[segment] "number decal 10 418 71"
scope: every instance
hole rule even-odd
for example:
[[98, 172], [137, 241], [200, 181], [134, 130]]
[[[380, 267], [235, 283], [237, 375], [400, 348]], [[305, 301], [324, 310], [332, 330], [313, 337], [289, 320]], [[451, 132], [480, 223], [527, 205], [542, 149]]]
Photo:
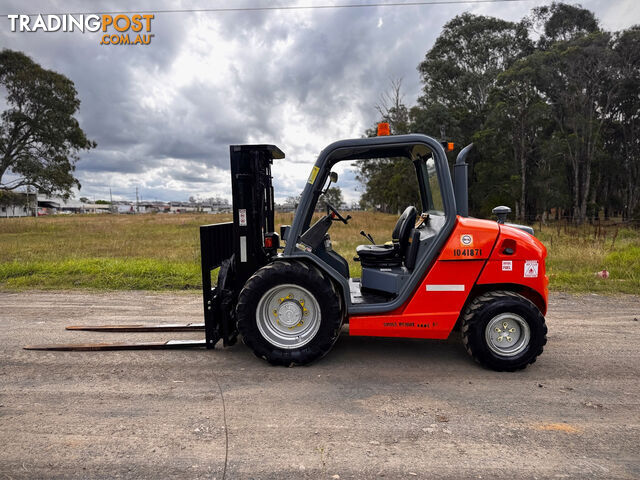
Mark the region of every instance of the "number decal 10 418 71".
[[482, 249], [476, 248], [457, 248], [453, 250], [453, 251], [454, 256], [467, 257], [471, 257], [482, 256]]

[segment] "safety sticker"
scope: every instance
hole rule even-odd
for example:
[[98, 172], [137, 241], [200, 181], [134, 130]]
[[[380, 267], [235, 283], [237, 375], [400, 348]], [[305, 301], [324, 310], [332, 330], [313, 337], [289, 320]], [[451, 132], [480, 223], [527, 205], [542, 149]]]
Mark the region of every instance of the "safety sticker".
[[510, 260], [508, 261], [502, 261], [502, 271], [512, 271], [512, 261]]
[[473, 239], [472, 235], [468, 234], [463, 234], [462, 236], [461, 234], [460, 241], [461, 245], [468, 247], [473, 245]]
[[247, 214], [246, 209], [239, 209], [238, 212], [238, 218], [239, 226], [247, 226]]
[[315, 166], [312, 169], [311, 173], [308, 180], [308, 183], [312, 184], [314, 183], [316, 178], [319, 171], [319, 167]]
[[301, 243], [297, 243], [296, 246], [299, 249], [310, 253], [311, 251], [312, 253], [312, 248], [306, 245]]
[[538, 277], [538, 261], [536, 260], [526, 260], [524, 266], [524, 277], [529, 277], [534, 278]]

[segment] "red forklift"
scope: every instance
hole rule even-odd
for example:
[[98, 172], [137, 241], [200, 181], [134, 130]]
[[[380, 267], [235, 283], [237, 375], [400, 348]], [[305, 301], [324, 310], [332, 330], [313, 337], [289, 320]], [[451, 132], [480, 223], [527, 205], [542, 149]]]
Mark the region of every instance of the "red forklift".
[[[336, 141], [323, 150], [311, 170], [291, 225], [283, 225], [276, 233], [271, 166], [285, 154], [274, 145], [234, 145], [230, 147], [233, 221], [200, 227], [204, 324], [166, 325], [75, 326], [68, 329], [126, 331], [192, 330], [205, 329], [205, 340], [142, 343], [54, 345], [25, 347], [61, 350], [95, 350], [141, 348], [178, 348], [234, 344], [239, 336], [257, 356], [277, 366], [307, 365], [328, 354], [346, 323], [349, 335], [433, 339], [447, 339], [457, 325], [468, 353], [480, 364], [496, 371], [515, 371], [535, 362], [546, 343], [547, 277], [545, 273], [546, 248], [534, 235], [530, 227], [505, 223], [509, 207], [494, 208], [498, 222], [468, 217], [467, 158], [471, 145], [461, 150], [454, 165], [452, 182], [444, 144], [429, 136], [412, 134]], [[369, 234], [361, 232], [368, 242], [357, 247], [354, 253], [362, 268], [361, 278], [350, 278], [348, 261], [332, 248], [330, 229], [349, 222], [350, 218], [325, 200], [326, 214], [312, 224], [318, 202], [339, 176], [331, 170], [339, 162], [400, 157], [413, 165], [420, 193], [420, 206], [408, 206], [399, 217], [390, 238], [377, 245]], [[217, 271], [217, 282], [212, 281], [212, 272]]]

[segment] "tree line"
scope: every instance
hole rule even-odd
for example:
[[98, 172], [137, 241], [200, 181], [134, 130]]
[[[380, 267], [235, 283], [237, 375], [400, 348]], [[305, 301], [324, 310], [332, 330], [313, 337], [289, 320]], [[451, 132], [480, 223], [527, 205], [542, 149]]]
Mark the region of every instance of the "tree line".
[[[532, 221], [542, 215], [568, 218], [577, 223], [599, 216], [640, 217], [640, 26], [617, 32], [603, 31], [592, 12], [579, 6], [554, 3], [535, 8], [520, 23], [465, 13], [450, 20], [417, 68], [423, 84], [422, 94], [413, 107], [404, 104], [400, 80], [392, 81], [391, 92], [383, 94], [378, 105], [379, 121], [389, 121], [393, 134], [423, 133], [456, 143], [456, 149], [450, 154], [451, 163], [461, 147], [472, 142], [476, 144], [469, 161], [469, 194], [471, 215], [488, 216], [493, 207], [502, 204], [511, 206], [520, 221]], [[399, 159], [359, 161], [359, 178], [365, 187], [361, 202], [364, 207], [396, 212], [419, 199], [417, 189], [406, 187], [415, 183], [412, 165]], [[376, 134], [372, 128], [366, 135]]]

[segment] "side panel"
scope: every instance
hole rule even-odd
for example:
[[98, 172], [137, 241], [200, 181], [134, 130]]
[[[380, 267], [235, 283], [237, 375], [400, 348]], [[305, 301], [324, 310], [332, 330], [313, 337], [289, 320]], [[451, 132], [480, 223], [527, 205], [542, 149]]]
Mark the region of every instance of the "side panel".
[[448, 260], [465, 261], [477, 259], [485, 259], [489, 258], [499, 232], [499, 226], [496, 222], [471, 218], [458, 217], [456, 227], [442, 251], [438, 260]]
[[349, 335], [443, 339], [447, 338], [456, 321], [469, 293], [485, 261], [481, 260], [463, 261], [442, 261], [438, 260], [405, 308], [388, 314], [380, 315], [354, 316], [349, 319]]
[[503, 284], [521, 285], [535, 291], [540, 295], [544, 302], [542, 313], [546, 315], [546, 308], [548, 301], [548, 279], [546, 272], [545, 260], [547, 252], [546, 248], [539, 240], [525, 232], [515, 228], [503, 225], [500, 230], [500, 234], [494, 250], [478, 281], [478, 285]]
[[499, 230], [498, 223], [468, 218], [458, 217], [455, 229], [438, 257], [408, 302], [403, 306], [387, 314], [355, 316], [349, 318], [349, 335], [443, 339], [447, 338], [454, 325], [494, 246]]

